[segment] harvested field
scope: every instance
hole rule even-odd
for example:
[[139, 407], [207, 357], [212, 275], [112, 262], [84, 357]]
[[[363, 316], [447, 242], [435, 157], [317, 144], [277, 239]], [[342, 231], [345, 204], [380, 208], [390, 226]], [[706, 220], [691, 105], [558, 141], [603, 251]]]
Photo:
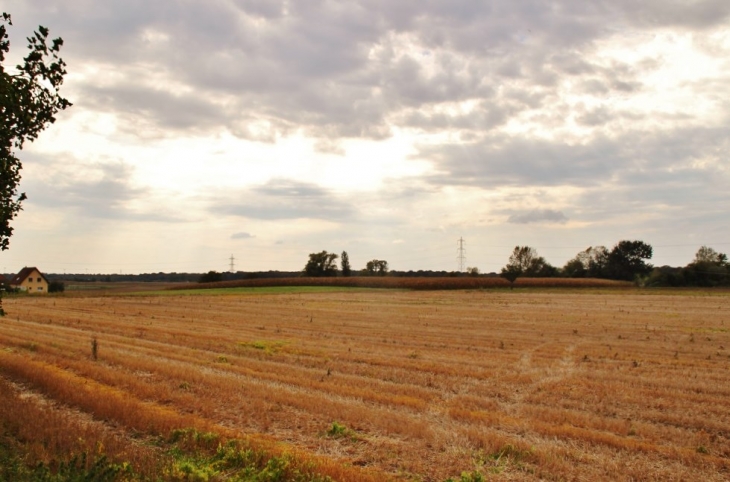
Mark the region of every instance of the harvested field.
[[[346, 291], [268, 294], [126, 296], [122, 294], [7, 298], [4, 303], [8, 316], [0, 320], [1, 424], [43, 460], [79, 449], [78, 437], [63, 437], [69, 431], [84, 431], [82, 439], [108, 447], [109, 456], [152, 470], [160, 451], [140, 442], [186, 426], [247, 440], [251, 446], [278, 453], [289, 451], [301, 464], [339, 480], [408, 480], [441, 481], [465, 472], [486, 474], [498, 480], [728, 480], [730, 476], [730, 293], [726, 291], [572, 290], [399, 291], [354, 289]], [[21, 408], [39, 415], [17, 427]], [[54, 444], [34, 443], [33, 433], [47, 433]], [[92, 356], [92, 339], [97, 339], [96, 360]]]

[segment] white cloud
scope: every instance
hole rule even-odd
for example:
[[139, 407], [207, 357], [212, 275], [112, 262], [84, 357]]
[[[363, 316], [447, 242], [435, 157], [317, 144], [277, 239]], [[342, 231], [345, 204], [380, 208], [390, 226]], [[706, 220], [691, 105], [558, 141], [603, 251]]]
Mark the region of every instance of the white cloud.
[[[6, 256], [8, 263], [34, 255], [28, 234], [67, 237], [60, 225], [73, 226], [78, 259], [138, 262], [140, 271], [162, 256], [172, 271], [195, 265], [201, 250], [225, 260], [234, 245], [272, 268], [297, 269], [310, 251], [347, 249], [354, 259], [387, 258], [393, 267], [453, 269], [453, 239], [468, 234], [471, 260], [483, 271], [497, 270], [506, 257], [499, 245], [561, 246], [558, 256], [571, 257], [574, 245], [610, 244], [627, 237], [686, 247], [667, 256], [668, 264], [687, 263], [699, 244], [730, 241], [722, 207], [728, 206], [727, 127], [730, 117], [730, 4], [721, 0], [689, 2], [536, 2], [416, 1], [295, 2], [248, 0], [175, 3], [68, 1], [58, 5], [41, 0], [10, 0], [5, 9], [13, 14], [11, 53], [18, 59], [26, 37], [39, 22], [64, 38], [63, 55], [70, 73], [62, 90], [75, 105], [20, 154], [25, 163], [21, 187], [30, 197]], [[164, 249], [171, 229], [176, 233], [177, 250]], [[59, 254], [50, 259], [61, 268], [66, 259]], [[120, 239], [97, 233], [101, 226]], [[704, 233], [713, 239], [701, 240], [691, 233]], [[655, 248], [660, 265], [663, 248]], [[268, 256], [277, 241], [277, 256]]]

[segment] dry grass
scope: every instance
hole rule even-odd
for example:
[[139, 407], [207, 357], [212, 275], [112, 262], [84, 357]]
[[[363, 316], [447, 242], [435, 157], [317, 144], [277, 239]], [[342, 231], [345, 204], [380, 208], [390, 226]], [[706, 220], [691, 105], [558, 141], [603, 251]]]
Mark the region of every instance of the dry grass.
[[[130, 434], [155, 436], [183, 426], [244, 438], [273, 453], [293, 452], [302, 464], [315, 463], [319, 471], [340, 480], [407, 479], [434, 481], [475, 470], [505, 479], [596, 480], [728, 480], [730, 466], [730, 292], [685, 292], [617, 290], [565, 291], [365, 291], [263, 295], [25, 297], [5, 300], [8, 316], [0, 321], [0, 375], [51, 401], [51, 408], [91, 415], [94, 421], [76, 426], [63, 416], [71, 432], [98, 426], [99, 433], [85, 439], [102, 441], [121, 457], [149, 467], [154, 453], [122, 449]], [[98, 360], [92, 360], [91, 340], [98, 339]], [[58, 438], [57, 449], [73, 442]], [[15, 403], [3, 398], [2, 407]], [[36, 456], [51, 457], [51, 450]]]

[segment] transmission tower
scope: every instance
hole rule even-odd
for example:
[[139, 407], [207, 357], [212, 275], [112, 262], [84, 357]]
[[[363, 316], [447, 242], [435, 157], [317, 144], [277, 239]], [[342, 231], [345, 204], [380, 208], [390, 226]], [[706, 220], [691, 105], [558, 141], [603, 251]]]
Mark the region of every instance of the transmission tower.
[[458, 254], [457, 256], [459, 269], [458, 267], [459, 272], [464, 272], [466, 256], [465, 255], [465, 250], [464, 246], [465, 242], [461, 236], [457, 242], [458, 246], [457, 250]]
[[235, 267], [235, 262], [234, 264], [235, 259], [233, 255], [233, 253], [229, 259], [230, 263], [230, 272], [233, 273], [234, 273]]

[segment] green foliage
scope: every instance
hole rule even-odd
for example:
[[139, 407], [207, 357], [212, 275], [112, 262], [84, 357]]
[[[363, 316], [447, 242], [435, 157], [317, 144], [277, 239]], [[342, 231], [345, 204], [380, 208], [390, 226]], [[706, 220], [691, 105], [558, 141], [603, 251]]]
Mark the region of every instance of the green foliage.
[[349, 256], [347, 252], [343, 251], [341, 255], [341, 272], [342, 276], [347, 277], [351, 276], [351, 266], [349, 260]]
[[562, 274], [567, 277], [576, 278], [586, 277], [593, 278], [604, 278], [628, 281], [633, 281], [647, 277], [652, 272], [652, 266], [643, 260], [651, 259], [653, 252], [652, 246], [642, 241], [633, 241], [623, 240], [616, 244], [609, 252], [604, 246], [590, 247], [579, 253], [563, 267]]
[[701, 264], [705, 263], [710, 264], [721, 266], [727, 266], [728, 258], [726, 254], [717, 252], [713, 248], [709, 247], [703, 245], [703, 246], [699, 248], [695, 256], [694, 260], [692, 264]]
[[444, 482], [483, 482], [486, 480], [482, 474], [476, 471], [471, 472], [462, 472], [458, 479], [450, 478]]
[[82, 453], [51, 467], [43, 463], [31, 466], [25, 464], [15, 440], [0, 434], [0, 482], [96, 482], [169, 481], [202, 482], [224, 480], [232, 482], [332, 482], [331, 478], [316, 473], [316, 467], [312, 464], [297, 464], [291, 455], [285, 454], [273, 457], [262, 451], [252, 449], [239, 439], [223, 442], [217, 434], [187, 428], [172, 431], [167, 441], [166, 457], [157, 474], [151, 477], [137, 474], [128, 463], [114, 463], [102, 454], [93, 459]]
[[65, 285], [63, 282], [59, 281], [53, 281], [49, 283], [48, 292], [51, 293], [57, 293], [64, 292], [65, 290]]
[[125, 463], [119, 464], [110, 462], [104, 454], [93, 460], [89, 460], [86, 453], [73, 456], [70, 460], [61, 462], [54, 471], [48, 464], [40, 463], [32, 467], [25, 465], [20, 457], [11, 448], [0, 441], [0, 481], [27, 482], [113, 482], [123, 480], [140, 480], [133, 472], [130, 466]]
[[331, 478], [316, 474], [313, 469], [306, 470], [296, 466], [292, 457], [287, 454], [271, 457], [263, 452], [246, 447], [245, 443], [237, 440], [222, 443], [217, 435], [199, 432], [194, 429], [175, 430], [170, 438], [176, 445], [168, 452], [173, 460], [165, 475], [164, 480], [205, 482], [215, 480], [224, 480], [235, 482], [331, 482]]
[[61, 38], [54, 39], [49, 47], [48, 42], [49, 30], [41, 25], [28, 40], [29, 53], [23, 60], [23, 64], [16, 67], [17, 73], [8, 72], [4, 64], [10, 46], [7, 27], [12, 25], [11, 16], [4, 12], [0, 24], [0, 117], [0, 206], [0, 250], [7, 250], [13, 230], [10, 223], [21, 209], [21, 202], [27, 198], [24, 193], [18, 194], [18, 185], [20, 181], [21, 162], [14, 154], [14, 149], [22, 149], [24, 142], [35, 140], [41, 131], [56, 120], [55, 116], [57, 112], [71, 106], [70, 102], [59, 95], [59, 91], [66, 73], [64, 61], [58, 56], [63, 42]]
[[500, 276], [506, 279], [512, 283], [520, 276], [533, 277], [549, 277], [557, 275], [557, 269], [550, 265], [543, 257], [539, 256], [534, 248], [527, 246], [516, 246], [513, 250], [508, 263], [501, 271]]
[[598, 246], [594, 247], [590, 247], [579, 253], [572, 259], [568, 261], [562, 270], [563, 276], [573, 278], [581, 278], [585, 277], [594, 278], [603, 278], [607, 277], [606, 269], [608, 261], [608, 257], [609, 251], [603, 246]]
[[693, 261], [684, 268], [674, 268], [666, 266], [654, 269], [646, 280], [646, 286], [659, 286], [682, 287], [686, 286], [707, 287], [730, 286], [730, 265], [726, 254], [718, 252], [706, 246], [702, 246], [697, 252]]
[[606, 277], [618, 280], [632, 281], [638, 277], [648, 276], [652, 270], [652, 265], [646, 263], [644, 259], [651, 259], [653, 252], [652, 246], [642, 241], [633, 241], [623, 240], [616, 244], [608, 254], [606, 266]]
[[222, 273], [212, 270], [207, 273], [203, 274], [198, 281], [200, 283], [208, 283], [219, 282], [223, 280], [223, 276]]
[[574, 258], [569, 260], [562, 269], [562, 275], [566, 277], [573, 278], [582, 278], [586, 277], [587, 270], [582, 262], [578, 258]]
[[323, 250], [322, 252], [309, 254], [309, 259], [304, 269], [304, 275], [312, 277], [319, 277], [336, 276], [337, 270], [336, 260], [338, 255]]
[[255, 341], [243, 342], [239, 342], [238, 345], [243, 348], [249, 348], [262, 351], [268, 355], [272, 355], [278, 353], [283, 347], [287, 345], [287, 342], [283, 341], [265, 340], [257, 340]]
[[[26, 198], [25, 193], [18, 193], [18, 187], [21, 177], [22, 162], [14, 153], [15, 149], [22, 149], [24, 142], [35, 140], [41, 131], [55, 121], [55, 114], [59, 111], [71, 106], [70, 102], [60, 96], [58, 92], [66, 73], [65, 64], [58, 54], [63, 43], [61, 38], [53, 39], [51, 46], [47, 45], [49, 30], [41, 25], [33, 36], [27, 39], [30, 52], [23, 60], [23, 64], [16, 67], [17, 73], [11, 73], [7, 71], [4, 64], [10, 45], [7, 27], [12, 25], [11, 16], [4, 12], [0, 21], [0, 235], [0, 250], [7, 250], [14, 229], [9, 225], [22, 208], [21, 204]], [[0, 298], [0, 317], [5, 315]]]
[[333, 421], [332, 425], [328, 431], [327, 430], [327, 435], [334, 438], [340, 438], [348, 436], [350, 431], [346, 426], [341, 424], [336, 421]]
[[389, 270], [388, 266], [388, 262], [384, 260], [374, 259], [366, 263], [365, 274], [373, 276], [371, 275], [385, 276]]

